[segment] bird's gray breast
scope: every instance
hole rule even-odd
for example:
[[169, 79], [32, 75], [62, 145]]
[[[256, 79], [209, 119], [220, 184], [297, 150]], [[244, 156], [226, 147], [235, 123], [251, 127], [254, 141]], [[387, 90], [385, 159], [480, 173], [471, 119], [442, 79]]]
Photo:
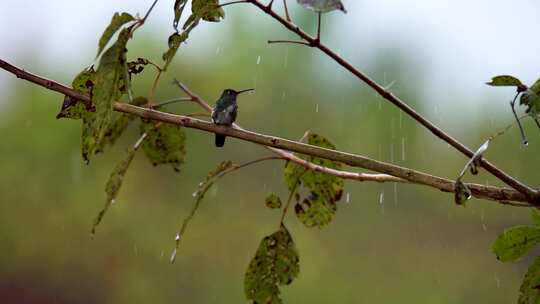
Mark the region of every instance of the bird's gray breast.
[[213, 111], [212, 115], [212, 119], [215, 124], [222, 125], [232, 125], [234, 122], [236, 118], [237, 112], [237, 105], [230, 105], [222, 109], [217, 108]]

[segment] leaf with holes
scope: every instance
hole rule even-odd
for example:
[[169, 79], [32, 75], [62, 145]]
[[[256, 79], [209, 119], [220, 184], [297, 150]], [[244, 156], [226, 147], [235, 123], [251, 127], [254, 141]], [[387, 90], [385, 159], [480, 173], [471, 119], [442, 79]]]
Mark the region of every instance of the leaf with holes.
[[265, 200], [265, 204], [268, 208], [273, 209], [277, 209], [281, 208], [282, 204], [280, 197], [273, 193], [272, 192]]
[[[91, 102], [87, 102], [75, 99], [71, 97], [66, 95], [60, 111], [56, 117], [57, 119], [62, 118], [76, 119], [81, 119], [86, 112], [95, 110]], [[88, 96], [92, 97], [92, 89], [94, 84], [95, 71], [92, 66], [82, 71], [76, 76], [72, 82], [72, 88], [77, 91]]]
[[513, 261], [518, 259], [527, 253], [528, 250], [540, 242], [540, 227], [534, 226], [515, 226], [504, 231], [503, 234], [499, 235], [492, 245], [492, 252], [496, 255], [497, 259], [503, 262]]
[[280, 292], [280, 286], [289, 285], [298, 276], [299, 270], [299, 256], [294, 242], [289, 232], [286, 227], [282, 225], [279, 230], [271, 235], [266, 237], [262, 240], [254, 257], [251, 261], [246, 272], [244, 282], [244, 288], [247, 299], [251, 300], [255, 303], [283, 303], [279, 296]]
[[136, 20], [130, 14], [125, 12], [121, 14], [117, 12], [114, 14], [110, 23], [104, 31], [99, 41], [98, 50], [96, 57], [100, 55], [103, 50], [112, 37], [122, 26], [131, 21]]
[[535, 304], [540, 303], [540, 257], [537, 257], [534, 262], [529, 268], [527, 272], [524, 277], [523, 281], [520, 288], [520, 295], [518, 301], [519, 304]]
[[138, 145], [136, 145], [135, 148], [128, 149], [126, 158], [116, 165], [110, 176], [105, 189], [107, 197], [105, 204], [103, 208], [98, 214], [93, 224], [91, 232], [93, 234], [95, 234], [97, 227], [101, 222], [104, 216], [108, 210], [111, 205], [117, 197], [128, 169], [138, 149]]
[[126, 44], [130, 37], [130, 30], [124, 29], [120, 34], [117, 41], [108, 49], [102, 55], [99, 66], [95, 74], [92, 100], [95, 107], [95, 112], [88, 113], [83, 118], [83, 134], [82, 138], [83, 150], [83, 158], [88, 162], [90, 158], [96, 151], [97, 146], [102, 140], [112, 120], [113, 102], [121, 97], [122, 93], [120, 86], [124, 72]]
[[513, 76], [507, 75], [499, 75], [501, 76], [496, 76], [492, 78], [491, 82], [487, 82], [486, 84], [492, 86], [521, 86], [523, 85], [521, 81], [517, 78]]
[[[295, 209], [297, 216], [304, 225], [308, 227], [317, 227], [321, 228], [330, 223], [337, 209], [336, 202], [340, 200], [342, 196], [344, 187], [344, 183], [343, 179], [327, 174], [306, 169], [292, 162], [287, 162], [284, 173], [285, 179], [290, 191], [294, 191], [298, 186], [302, 186], [309, 193], [306, 197], [296, 204]], [[317, 134], [311, 133], [307, 136], [308, 144], [330, 149], [335, 150], [335, 146], [327, 139]], [[298, 155], [299, 157], [321, 166], [327, 167], [333, 169], [342, 169], [341, 163], [315, 157], [303, 155]]]
[[142, 145], [143, 150], [148, 159], [154, 166], [164, 164], [170, 164], [175, 171], [180, 171], [180, 165], [184, 162], [185, 154], [185, 135], [183, 129], [177, 125], [161, 123], [157, 123], [147, 120], [143, 120], [141, 127], [141, 133], [147, 133], [148, 137]]
[[[96, 148], [96, 153], [102, 153], [107, 146], [113, 146], [117, 140], [124, 132], [132, 121], [138, 117], [131, 114], [120, 113], [116, 113], [112, 123], [107, 129], [102, 140]], [[137, 106], [147, 105], [148, 101], [146, 97], [139, 96], [133, 99], [133, 100], [130, 104]]]

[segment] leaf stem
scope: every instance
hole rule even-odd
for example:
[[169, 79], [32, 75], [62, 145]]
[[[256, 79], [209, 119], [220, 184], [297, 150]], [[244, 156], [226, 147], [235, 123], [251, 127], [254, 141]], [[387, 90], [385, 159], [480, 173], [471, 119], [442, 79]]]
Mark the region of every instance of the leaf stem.
[[284, 226], [284, 221], [287, 213], [289, 209], [292, 199], [297, 190], [299, 185], [301, 184], [300, 181], [301, 177], [309, 170], [305, 169], [298, 177], [295, 183], [293, 188], [290, 193], [286, 204], [283, 210], [280, 220], [280, 228], [283, 224]]

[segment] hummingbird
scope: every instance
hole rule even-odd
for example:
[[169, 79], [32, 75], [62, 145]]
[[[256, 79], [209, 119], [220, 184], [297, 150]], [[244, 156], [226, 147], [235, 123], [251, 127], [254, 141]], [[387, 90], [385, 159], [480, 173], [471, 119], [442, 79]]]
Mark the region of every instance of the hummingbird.
[[317, 36], [316, 40], [320, 40], [321, 24], [321, 14], [336, 10], [339, 10], [346, 14], [347, 12], [341, 0], [297, 0], [298, 3], [305, 8], [309, 9], [318, 13], [318, 21]]
[[[239, 91], [236, 91], [232, 89], [225, 89], [220, 97], [217, 101], [215, 106], [212, 112], [212, 119], [213, 123], [217, 125], [230, 126], [235, 122], [237, 116], [238, 110], [237, 99], [238, 95], [245, 92], [254, 91], [254, 89], [247, 89]], [[226, 136], [221, 134], [215, 134], [215, 143], [216, 147], [223, 147], [225, 143]]]

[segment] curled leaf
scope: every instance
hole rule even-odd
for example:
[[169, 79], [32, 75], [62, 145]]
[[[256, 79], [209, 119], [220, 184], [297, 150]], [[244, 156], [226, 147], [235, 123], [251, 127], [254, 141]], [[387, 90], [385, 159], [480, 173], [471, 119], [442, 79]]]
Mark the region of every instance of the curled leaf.
[[265, 204], [268, 208], [273, 209], [277, 209], [281, 208], [282, 204], [280, 197], [273, 193], [272, 192], [265, 200]]
[[528, 250], [540, 242], [540, 227], [534, 226], [516, 226], [505, 230], [501, 235], [499, 235], [492, 245], [492, 252], [496, 255], [497, 259], [503, 262], [513, 261], [518, 259], [527, 253]]
[[472, 196], [470, 189], [460, 180], [458, 179], [455, 184], [455, 201], [456, 205], [466, 206], [465, 205], [466, 201], [470, 199]]
[[279, 296], [280, 292], [280, 286], [289, 285], [298, 276], [299, 270], [299, 256], [294, 242], [289, 232], [283, 224], [279, 230], [271, 235], [266, 237], [262, 240], [254, 257], [251, 261], [246, 272], [244, 282], [244, 287], [246, 298], [254, 303], [283, 303]]
[[103, 50], [114, 34], [125, 24], [131, 21], [136, 20], [130, 14], [125, 12], [121, 14], [117, 12], [113, 16], [111, 21], [103, 33], [99, 41], [98, 52], [96, 57], [100, 55]]
[[182, 43], [188, 38], [189, 32], [185, 31], [184, 32], [180, 34], [178, 33], [174, 33], [169, 37], [168, 42], [169, 49], [164, 53], [162, 57], [165, 62], [165, 67], [167, 67], [173, 59], [181, 44]]
[[198, 17], [199, 17], [206, 21], [213, 22], [218, 22], [224, 18], [225, 14], [223, 8], [219, 7], [219, 0], [192, 0], [192, 13]]
[[518, 87], [523, 85], [521, 81], [517, 78], [513, 76], [507, 75], [499, 75], [501, 76], [496, 76], [492, 78], [491, 82], [487, 82], [486, 84], [492, 86], [514, 86]]
[[178, 30], [178, 24], [186, 4], [187, 4], [187, 0], [175, 0], [174, 7], [174, 13], [175, 17], [174, 18], [173, 25], [176, 30]]

